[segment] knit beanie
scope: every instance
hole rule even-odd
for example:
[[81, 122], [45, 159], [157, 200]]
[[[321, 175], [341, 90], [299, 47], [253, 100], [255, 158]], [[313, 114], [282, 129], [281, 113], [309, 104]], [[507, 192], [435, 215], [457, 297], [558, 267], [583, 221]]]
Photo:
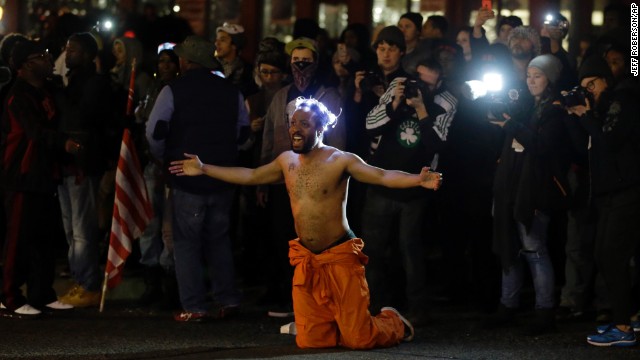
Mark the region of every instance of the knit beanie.
[[551, 84], [555, 84], [559, 78], [562, 68], [562, 64], [558, 58], [550, 54], [545, 54], [536, 57], [530, 61], [528, 67], [534, 67], [540, 69], [544, 73], [548, 80]]
[[287, 56], [283, 52], [275, 51], [266, 51], [258, 54], [256, 58], [256, 65], [265, 64], [273, 66], [285, 72], [287, 68]]
[[400, 19], [405, 18], [409, 20], [415, 24], [417, 31], [421, 31], [423, 22], [423, 17], [421, 14], [413, 12], [408, 12], [402, 15], [401, 15]]
[[406, 44], [403, 33], [397, 26], [387, 26], [380, 31], [372, 47], [375, 50], [381, 42], [385, 42], [391, 45], [396, 45], [402, 52], [406, 52]]
[[600, 56], [596, 55], [592, 55], [584, 60], [579, 70], [579, 81], [583, 81], [581, 80], [588, 77], [593, 77], [612, 78], [613, 76], [609, 66], [605, 60]]
[[511, 31], [508, 38], [507, 44], [510, 44], [511, 40], [515, 38], [522, 38], [530, 40], [533, 45], [533, 50], [534, 56], [540, 55], [541, 50], [541, 46], [540, 37], [537, 31], [533, 28], [529, 26], [518, 26]]

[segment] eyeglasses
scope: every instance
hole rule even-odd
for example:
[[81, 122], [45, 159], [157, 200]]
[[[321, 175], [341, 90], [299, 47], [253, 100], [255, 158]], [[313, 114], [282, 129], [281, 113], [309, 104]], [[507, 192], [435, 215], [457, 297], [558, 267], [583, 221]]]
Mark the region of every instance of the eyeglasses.
[[595, 89], [595, 81], [601, 78], [597, 77], [592, 80], [588, 82], [587, 82], [586, 86], [583, 87], [587, 89], [587, 90], [591, 91]]
[[275, 75], [280, 74], [283, 72], [279, 70], [266, 70], [262, 69], [264, 70], [260, 70], [260, 74], [265, 75]]

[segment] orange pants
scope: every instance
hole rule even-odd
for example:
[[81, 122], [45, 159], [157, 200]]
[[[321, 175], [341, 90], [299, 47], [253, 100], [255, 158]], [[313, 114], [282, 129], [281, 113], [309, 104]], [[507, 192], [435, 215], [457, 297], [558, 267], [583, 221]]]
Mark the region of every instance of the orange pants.
[[319, 348], [341, 346], [354, 349], [368, 349], [376, 347], [386, 347], [397, 345], [404, 336], [404, 324], [396, 314], [390, 311], [385, 311], [374, 317], [369, 312], [369, 290], [364, 274], [364, 266], [369, 258], [361, 252], [364, 242], [358, 237], [328, 249], [317, 255], [305, 248], [297, 239], [289, 242], [289, 256], [291, 265], [295, 267], [292, 293], [297, 334], [296, 341], [299, 348]]

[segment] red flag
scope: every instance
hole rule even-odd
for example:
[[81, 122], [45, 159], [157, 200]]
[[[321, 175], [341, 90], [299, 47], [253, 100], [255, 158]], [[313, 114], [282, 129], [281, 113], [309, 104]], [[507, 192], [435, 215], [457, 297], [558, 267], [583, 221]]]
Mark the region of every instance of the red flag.
[[138, 157], [129, 130], [125, 129], [118, 162], [115, 181], [116, 188], [107, 264], [106, 263], [105, 276], [108, 288], [112, 288], [118, 285], [121, 279], [121, 271], [127, 258], [131, 252], [131, 246], [133, 239], [140, 237], [153, 216], [151, 204], [149, 200]]

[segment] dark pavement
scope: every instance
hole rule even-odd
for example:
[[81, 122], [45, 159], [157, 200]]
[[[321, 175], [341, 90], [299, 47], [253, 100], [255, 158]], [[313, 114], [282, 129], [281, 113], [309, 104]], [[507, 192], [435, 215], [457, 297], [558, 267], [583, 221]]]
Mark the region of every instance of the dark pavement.
[[[599, 348], [588, 345], [585, 340], [597, 324], [591, 321], [559, 323], [556, 331], [539, 337], [522, 336], [522, 326], [487, 331], [479, 329], [478, 324], [484, 317], [480, 314], [463, 310], [456, 306], [434, 305], [431, 325], [416, 329], [415, 341], [391, 348], [366, 351], [352, 351], [344, 349], [301, 350], [296, 348], [294, 336], [279, 334], [279, 327], [289, 320], [266, 317], [267, 309], [250, 302], [244, 305], [241, 313], [235, 318], [204, 323], [176, 323], [169, 312], [155, 312], [132, 307], [132, 300], [142, 290], [142, 279], [130, 278], [109, 295], [103, 314], [95, 308], [77, 309], [62, 313], [47, 314], [39, 319], [28, 320], [0, 318], [0, 359], [234, 359], [268, 358], [307, 359], [567, 359], [640, 359], [640, 347], [626, 348]], [[61, 291], [70, 284], [67, 280], [60, 280], [55, 285]], [[248, 298], [255, 298], [259, 290], [245, 289]], [[521, 315], [524, 326], [531, 315], [526, 313]]]

